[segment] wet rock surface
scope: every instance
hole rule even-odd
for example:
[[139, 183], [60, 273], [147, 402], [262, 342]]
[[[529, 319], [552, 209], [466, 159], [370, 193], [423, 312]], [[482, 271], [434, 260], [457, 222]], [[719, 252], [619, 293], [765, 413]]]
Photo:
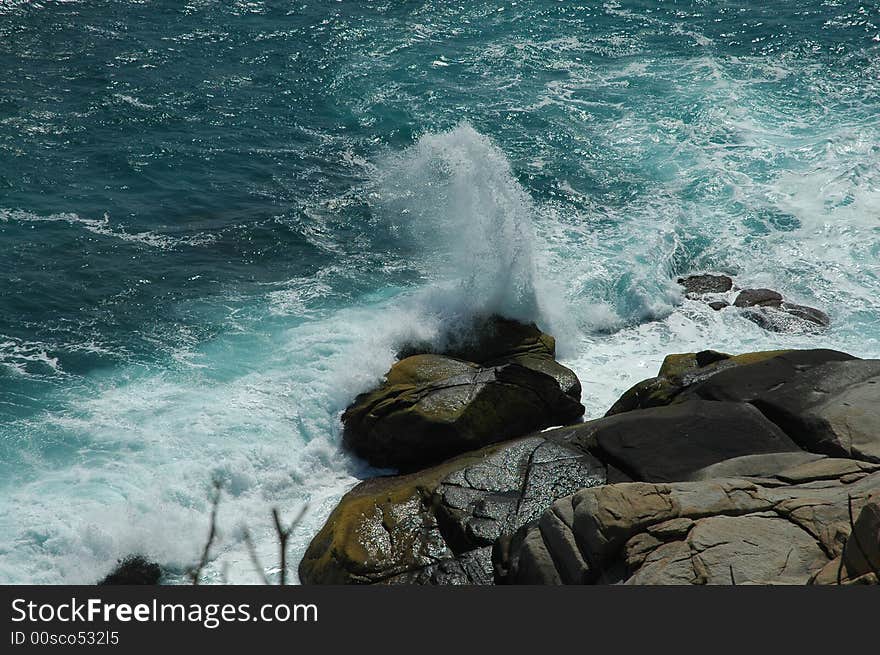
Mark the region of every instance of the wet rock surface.
[[[505, 330], [494, 348], [477, 341], [467, 347], [458, 346], [454, 353], [479, 358], [482, 363], [431, 353], [409, 356], [396, 363], [386, 375], [386, 381], [376, 389], [359, 396], [343, 415], [345, 446], [375, 466], [410, 470], [429, 465], [482, 446], [524, 435], [541, 428], [573, 422], [584, 413], [584, 407], [579, 403], [580, 383], [571, 371], [554, 361], [555, 341], [532, 326], [511, 327], [510, 322], [504, 322]], [[493, 329], [502, 330], [495, 321]]]
[[782, 332], [800, 332], [806, 330], [819, 330], [829, 327], [831, 320], [828, 314], [816, 308], [785, 301], [782, 294], [775, 290], [764, 288], [756, 288], [738, 289], [732, 277], [716, 274], [699, 274], [678, 278], [677, 283], [683, 287], [687, 298], [705, 302], [714, 310], [719, 311], [730, 308], [740, 312], [742, 316], [769, 331]]
[[538, 435], [489, 447], [417, 473], [367, 480], [347, 493], [310, 546], [299, 568], [303, 583], [382, 583], [483, 584], [494, 580], [490, 553], [492, 545], [502, 534], [513, 532], [526, 523], [536, 519], [553, 501], [578, 489], [606, 483], [606, 467], [588, 454], [560, 445]]

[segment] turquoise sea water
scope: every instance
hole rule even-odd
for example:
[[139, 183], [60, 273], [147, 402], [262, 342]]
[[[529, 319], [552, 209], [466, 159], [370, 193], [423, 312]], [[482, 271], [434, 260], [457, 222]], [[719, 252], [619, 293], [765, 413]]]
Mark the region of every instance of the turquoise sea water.
[[[634, 381], [652, 375], [666, 353], [710, 348], [731, 352], [788, 346], [830, 346], [864, 356], [880, 357], [880, 5], [876, 2], [441, 2], [0, 1], [0, 582], [93, 582], [126, 553], [141, 551], [181, 571], [196, 559], [207, 528], [206, 506], [211, 477], [225, 481], [218, 555], [208, 575], [237, 582], [256, 580], [241, 539], [241, 527], [250, 528], [267, 565], [274, 561], [269, 507], [292, 515], [307, 501], [310, 509], [293, 546], [297, 558], [341, 494], [369, 470], [339, 449], [339, 414], [354, 395], [378, 380], [406, 339], [431, 336], [475, 312], [496, 311], [536, 321], [557, 335], [562, 358], [581, 375], [588, 416], [598, 416]], [[734, 273], [741, 284], [769, 286], [832, 315], [833, 327], [825, 334], [771, 334], [737, 315], [683, 299], [673, 281], [678, 275], [706, 269]]]

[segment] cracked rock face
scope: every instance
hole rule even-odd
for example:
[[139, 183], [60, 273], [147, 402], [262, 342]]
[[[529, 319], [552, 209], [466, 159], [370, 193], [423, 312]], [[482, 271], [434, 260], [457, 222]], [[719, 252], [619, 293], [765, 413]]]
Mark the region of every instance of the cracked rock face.
[[491, 584], [494, 578], [490, 547], [504, 532], [514, 532], [529, 521], [536, 519], [554, 500], [583, 488], [605, 483], [605, 467], [589, 455], [564, 447], [537, 435], [476, 451], [415, 474], [369, 480], [357, 486], [343, 498], [307, 551], [299, 570], [303, 583], [343, 584], [348, 583]]
[[462, 352], [471, 356], [492, 357], [479, 363], [431, 353], [407, 357], [394, 365], [379, 388], [359, 396], [343, 415], [345, 445], [375, 466], [411, 470], [493, 443], [524, 435], [541, 428], [573, 422], [584, 413], [584, 407], [579, 403], [580, 385], [575, 374], [552, 359], [556, 342], [533, 327], [504, 321], [507, 328], [493, 347], [479, 343]]
[[[849, 497], [857, 513], [864, 510], [860, 533], [871, 535], [877, 533], [873, 494], [880, 492], [880, 466], [847, 459], [825, 458], [799, 464], [766, 478], [730, 478], [669, 484], [627, 483], [582, 490], [553, 504], [538, 521], [521, 528], [499, 568], [508, 571], [506, 582], [549, 584], [570, 583], [685, 584], [802, 584], [826, 581], [829, 567], [850, 552]], [[868, 565], [852, 556], [852, 577], [864, 576]]]

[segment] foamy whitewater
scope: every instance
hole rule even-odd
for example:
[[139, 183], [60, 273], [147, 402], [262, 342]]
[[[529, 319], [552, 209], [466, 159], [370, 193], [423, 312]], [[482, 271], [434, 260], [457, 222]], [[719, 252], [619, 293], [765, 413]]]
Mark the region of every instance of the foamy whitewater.
[[[880, 358], [880, 9], [855, 2], [563, 3], [351, 3], [0, 2], [0, 583], [93, 583], [124, 555], [140, 552], [167, 566], [180, 582], [205, 543], [212, 478], [223, 482], [219, 541], [207, 578], [240, 583], [258, 581], [242, 537], [248, 529], [270, 577], [278, 574], [270, 508], [290, 518], [309, 505], [291, 545], [295, 563], [344, 491], [376, 472], [340, 449], [340, 414], [355, 395], [379, 381], [403, 342], [434, 338], [477, 313], [492, 311], [536, 323], [557, 336], [561, 360], [580, 375], [588, 417], [601, 416], [626, 387], [655, 373], [665, 354], [710, 348], [730, 352], [789, 347], [827, 347]], [[702, 270], [734, 274], [741, 286], [767, 286], [832, 315], [827, 333], [769, 333], [739, 315], [683, 299], [675, 278]]]

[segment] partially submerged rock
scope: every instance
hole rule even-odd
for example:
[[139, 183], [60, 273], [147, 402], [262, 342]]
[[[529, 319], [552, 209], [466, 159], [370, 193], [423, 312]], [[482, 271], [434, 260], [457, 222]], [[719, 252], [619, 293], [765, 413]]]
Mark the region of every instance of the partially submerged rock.
[[782, 295], [775, 291], [763, 288], [745, 289], [740, 292], [733, 303], [735, 307], [753, 307], [757, 306], [766, 307], [778, 307], [782, 302]]
[[310, 545], [300, 565], [300, 579], [307, 584], [392, 583], [449, 584], [490, 584], [493, 580], [491, 545], [504, 533], [514, 532], [522, 525], [537, 518], [553, 501], [578, 489], [606, 483], [606, 468], [591, 456], [553, 442], [539, 435], [481, 449], [411, 475], [378, 478], [364, 482], [345, 495]]
[[[851, 496], [856, 513], [869, 504], [869, 496], [880, 489], [880, 465], [858, 464], [859, 472], [853, 476], [851, 460], [823, 460], [825, 464], [811, 475], [806, 471], [785, 471], [772, 478], [732, 478], [668, 484], [626, 483], [587, 489], [558, 501], [534, 523], [524, 527], [505, 549], [498, 549], [496, 556], [507, 559], [499, 563], [499, 570], [507, 571], [507, 582], [549, 584], [567, 583], [694, 584], [806, 584], [843, 553], [849, 532], [848, 500]], [[873, 512], [864, 522], [873, 527]], [[866, 566], [853, 566], [856, 575]], [[785, 483], [797, 478], [798, 484]]]
[[783, 332], [823, 329], [830, 325], [830, 317], [824, 312], [815, 308], [785, 301], [782, 294], [774, 290], [765, 288], [751, 288], [740, 290], [732, 300], [731, 296], [736, 287], [731, 277], [706, 273], [679, 278], [678, 282], [685, 290], [686, 298], [705, 301], [712, 309], [719, 311], [731, 306], [740, 310], [743, 316], [765, 329], [770, 331]]
[[458, 342], [451, 347], [454, 354], [474, 358], [470, 361], [446, 355], [424, 354], [408, 356], [394, 365], [379, 388], [359, 396], [343, 415], [344, 444], [375, 466], [412, 470], [485, 445], [524, 435], [541, 428], [569, 423], [579, 418], [585, 410], [579, 401], [580, 384], [573, 372], [554, 361], [555, 341], [532, 325], [524, 325], [497, 318], [471, 342]]

